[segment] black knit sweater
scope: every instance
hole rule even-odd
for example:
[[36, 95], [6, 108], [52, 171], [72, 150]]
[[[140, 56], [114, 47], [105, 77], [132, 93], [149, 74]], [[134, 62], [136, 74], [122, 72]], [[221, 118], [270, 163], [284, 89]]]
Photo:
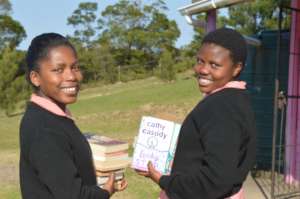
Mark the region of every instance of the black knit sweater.
[[249, 96], [245, 90], [231, 88], [227, 88], [210, 95], [205, 98], [192, 110], [183, 123], [180, 133], [171, 175], [169, 176], [162, 176], [159, 183], [161, 188], [165, 190], [170, 199], [221, 199], [231, 196], [239, 191], [250, 169], [253, 167], [255, 159], [255, 152], [256, 134], [254, 116], [250, 104]]
[[91, 151], [86, 140], [72, 120], [66, 117], [56, 115], [31, 102], [30, 102], [22, 119], [20, 127], [20, 182], [22, 195], [23, 199], [105, 199], [109, 198], [109, 193], [96, 185], [96, 178], [92, 160]]

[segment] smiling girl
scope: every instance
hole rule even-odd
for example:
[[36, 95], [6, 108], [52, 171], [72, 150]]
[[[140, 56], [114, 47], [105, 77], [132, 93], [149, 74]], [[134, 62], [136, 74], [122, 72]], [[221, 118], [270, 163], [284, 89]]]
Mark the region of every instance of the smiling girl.
[[247, 51], [245, 39], [237, 31], [226, 28], [222, 28], [212, 32], [205, 36], [197, 56], [197, 62], [194, 68], [196, 79], [200, 90], [205, 96], [188, 115], [184, 121], [181, 128], [171, 174], [169, 175], [162, 175], [155, 169], [151, 163], [148, 164], [148, 172], [144, 172], [138, 171], [139, 174], [149, 177], [161, 187], [164, 191], [160, 198], [181, 199], [207, 199], [244, 198], [242, 186], [250, 169], [254, 166], [255, 156], [255, 138], [256, 134], [254, 116], [250, 103], [250, 98], [246, 90], [246, 82], [237, 81], [237, 78], [245, 64]]
[[[55, 33], [47, 33], [38, 36], [33, 39], [27, 53], [26, 61], [28, 69], [27, 78], [29, 82], [33, 87], [34, 91], [28, 104], [20, 126], [20, 182], [22, 195], [23, 199], [108, 199], [116, 190], [114, 188], [114, 176], [112, 174], [103, 189], [97, 186], [95, 173], [90, 148], [85, 138], [75, 124], [66, 106], [76, 101], [82, 76], [78, 62], [76, 51], [70, 42], [64, 37]], [[127, 184], [124, 180], [119, 191], [124, 190]]]

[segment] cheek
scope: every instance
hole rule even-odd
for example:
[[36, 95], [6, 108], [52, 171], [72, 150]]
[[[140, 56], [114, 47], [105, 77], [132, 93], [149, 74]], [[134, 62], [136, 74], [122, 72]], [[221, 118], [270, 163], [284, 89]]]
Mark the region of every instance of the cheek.
[[79, 73], [76, 73], [76, 78], [79, 82], [82, 81], [83, 77], [82, 73], [81, 72], [77, 72]]
[[215, 79], [222, 80], [228, 80], [232, 79], [234, 75], [234, 71], [232, 70], [222, 70], [215, 72], [213, 76]]
[[47, 75], [47, 74], [43, 76], [45, 78], [41, 78], [41, 82], [44, 86], [49, 87], [50, 87], [57, 84], [59, 81], [59, 79], [55, 76], [51, 75]]

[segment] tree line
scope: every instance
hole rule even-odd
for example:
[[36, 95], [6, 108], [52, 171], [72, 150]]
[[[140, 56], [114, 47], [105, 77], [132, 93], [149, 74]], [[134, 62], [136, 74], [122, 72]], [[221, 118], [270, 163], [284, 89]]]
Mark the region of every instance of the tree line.
[[[121, 0], [116, 3], [108, 6], [100, 13], [98, 9], [98, 4], [94, 2], [81, 2], [68, 18], [66, 24], [74, 28], [73, 34], [67, 36], [72, 42], [77, 50], [81, 68], [85, 78], [84, 83], [88, 84], [93, 82], [112, 83], [119, 81], [128, 81], [147, 77], [155, 75], [167, 81], [176, 80], [176, 74], [189, 69], [193, 66], [197, 50], [205, 32], [204, 27], [195, 27], [195, 34], [190, 44], [177, 48], [174, 44], [181, 34], [176, 21], [168, 19], [166, 12], [168, 8], [163, 0], [153, 0], [145, 2], [138, 0]], [[18, 50], [17, 47], [26, 36], [26, 32], [22, 25], [11, 17], [12, 8], [9, 0], [0, 0], [0, 109], [4, 110], [7, 115], [11, 114], [20, 103], [30, 95], [30, 88], [25, 81], [25, 51]], [[234, 27], [246, 35], [251, 35], [265, 29], [277, 29], [278, 0], [273, 0], [255, 1], [230, 7], [226, 16], [219, 15], [217, 27], [226, 26]], [[289, 13], [284, 13], [284, 27], [289, 28], [290, 20]], [[196, 18], [205, 20], [206, 15], [200, 14]], [[289, 0], [281, 2], [289, 4]]]

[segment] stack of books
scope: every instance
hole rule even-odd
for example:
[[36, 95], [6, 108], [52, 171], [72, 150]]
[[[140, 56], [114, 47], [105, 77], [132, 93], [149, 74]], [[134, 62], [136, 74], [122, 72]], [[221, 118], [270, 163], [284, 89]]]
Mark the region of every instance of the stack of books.
[[109, 178], [110, 173], [114, 172], [115, 176], [115, 186], [119, 187], [121, 181], [124, 177], [124, 173], [126, 168], [130, 165], [131, 160], [128, 155], [128, 143], [123, 141], [118, 140], [103, 136], [91, 134], [85, 134], [86, 137], [92, 151], [92, 154], [96, 171], [97, 180], [98, 186], [103, 186]]

